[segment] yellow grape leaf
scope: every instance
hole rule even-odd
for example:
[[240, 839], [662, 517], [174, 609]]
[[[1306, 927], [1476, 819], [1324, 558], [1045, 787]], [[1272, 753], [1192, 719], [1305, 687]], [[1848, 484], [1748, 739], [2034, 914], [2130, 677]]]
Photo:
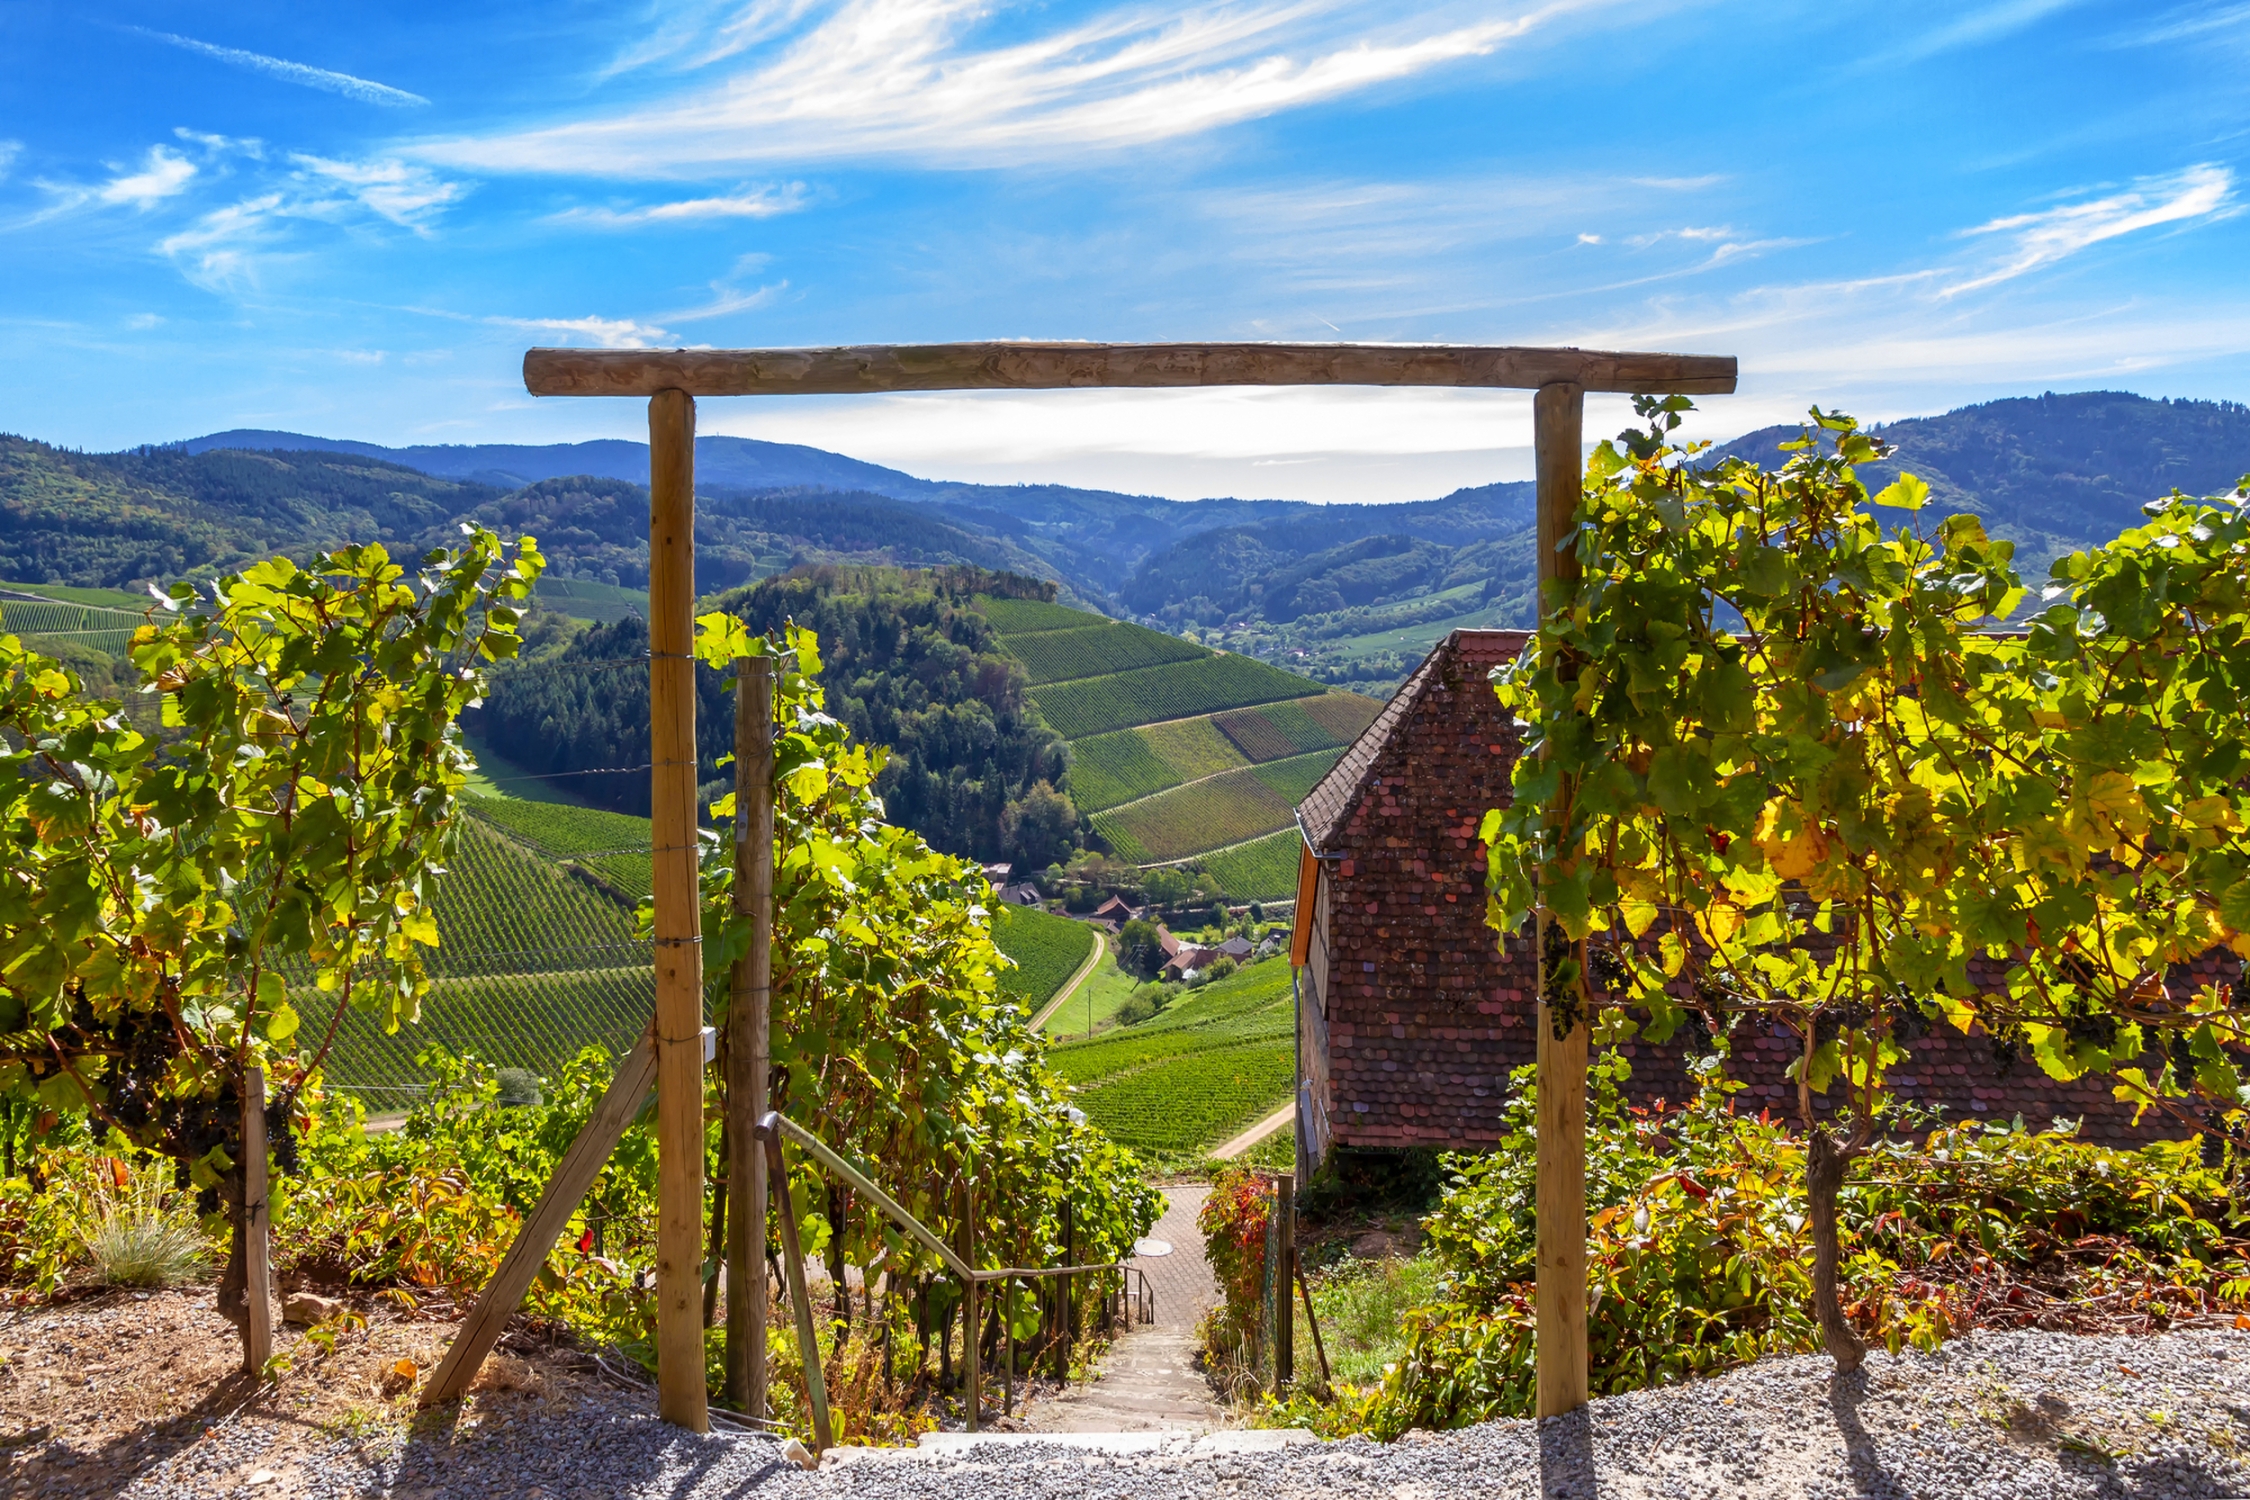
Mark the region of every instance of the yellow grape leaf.
[[1629, 934], [1636, 939], [1642, 936], [1653, 924], [1659, 911], [1655, 904], [1639, 897], [1629, 897], [1620, 903], [1620, 909]]
[[1659, 958], [1665, 978], [1677, 977], [1684, 965], [1686, 952], [1684, 941], [1678, 931], [1674, 930], [1664, 934], [1659, 943]]
[[1714, 946], [1724, 944], [1742, 928], [1745, 919], [1741, 909], [1729, 903], [1714, 903], [1697, 916], [1698, 927]]

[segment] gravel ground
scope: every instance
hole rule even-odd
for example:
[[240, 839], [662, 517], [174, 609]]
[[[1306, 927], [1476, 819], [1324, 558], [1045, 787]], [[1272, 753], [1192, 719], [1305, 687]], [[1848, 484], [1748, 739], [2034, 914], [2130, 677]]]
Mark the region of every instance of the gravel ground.
[[[358, 1439], [310, 1433], [250, 1413], [145, 1469], [122, 1493], [133, 1500], [218, 1496], [426, 1500], [505, 1495], [517, 1500], [756, 1496], [761, 1500], [1065, 1500], [1154, 1500], [1182, 1495], [1361, 1496], [1424, 1500], [1440, 1496], [1681, 1497], [2054, 1500], [2064, 1498], [2250, 1496], [2250, 1335], [2219, 1331], [2120, 1339], [2023, 1332], [1973, 1335], [1933, 1355], [1873, 1356], [1860, 1374], [1837, 1381], [1824, 1357], [1783, 1358], [1686, 1386], [1599, 1400], [1582, 1413], [1540, 1425], [1518, 1420], [1380, 1445], [1357, 1441], [1194, 1459], [1180, 1452], [1099, 1456], [1034, 1442], [984, 1447], [960, 1458], [860, 1460], [806, 1474], [784, 1464], [770, 1439], [682, 1434], [656, 1421], [639, 1393], [557, 1388], [549, 1398], [494, 1401], [448, 1424], [427, 1417], [408, 1432], [370, 1432]], [[0, 1492], [16, 1497], [102, 1493], [74, 1484], [66, 1441], [52, 1440], [15, 1457], [0, 1474]]]

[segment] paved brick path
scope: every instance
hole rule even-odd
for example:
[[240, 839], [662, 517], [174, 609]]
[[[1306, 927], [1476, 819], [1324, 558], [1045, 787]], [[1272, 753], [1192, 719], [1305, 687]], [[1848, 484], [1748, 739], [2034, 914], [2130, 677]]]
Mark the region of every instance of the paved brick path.
[[1194, 1220], [1209, 1189], [1201, 1184], [1163, 1189], [1168, 1207], [1149, 1237], [1169, 1242], [1173, 1253], [1132, 1262], [1147, 1274], [1156, 1297], [1156, 1320], [1117, 1338], [1096, 1381], [1037, 1404], [1026, 1413], [1029, 1430], [1051, 1432], [1209, 1431], [1224, 1424], [1201, 1372], [1194, 1367], [1194, 1329], [1199, 1318], [1219, 1297]]

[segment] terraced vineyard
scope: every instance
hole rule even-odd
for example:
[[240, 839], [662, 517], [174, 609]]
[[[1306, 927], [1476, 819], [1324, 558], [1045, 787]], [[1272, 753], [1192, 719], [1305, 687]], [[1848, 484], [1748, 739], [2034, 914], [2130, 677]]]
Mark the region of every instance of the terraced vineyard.
[[473, 805], [477, 814], [559, 862], [569, 861], [590, 870], [626, 897], [637, 899], [652, 890], [651, 836], [649, 819], [604, 810], [505, 798], [477, 799]]
[[373, 1109], [402, 1105], [423, 1080], [415, 1056], [433, 1044], [475, 1053], [494, 1064], [548, 1074], [590, 1043], [623, 1050], [646, 1024], [654, 1002], [650, 947], [635, 937], [632, 911], [613, 889], [553, 860], [487, 815], [494, 807], [510, 812], [542, 804], [479, 803], [462, 825], [455, 857], [433, 896], [441, 943], [429, 961], [436, 982], [416, 1022], [386, 1036], [374, 1016], [356, 1011], [346, 1016], [326, 1069], [332, 1084], [363, 1093]]
[[[73, 641], [114, 657], [124, 657], [133, 631], [147, 621], [143, 611], [87, 602], [41, 599], [0, 598], [0, 631], [19, 636], [35, 646], [41, 638]], [[10, 591], [31, 592], [12, 585], [0, 585]], [[110, 591], [71, 591], [104, 596]]]
[[1285, 959], [1270, 959], [1189, 994], [1153, 1020], [1087, 1041], [1056, 1046], [1049, 1054], [1050, 1066], [1078, 1087], [1077, 1101], [1093, 1120], [1124, 1144], [1162, 1159], [1199, 1155], [1288, 1100], [1294, 1076], [1290, 971]]
[[1228, 892], [1248, 901], [1280, 901], [1292, 899], [1296, 894], [1302, 843], [1294, 827], [1254, 841], [1210, 855], [1200, 861]]
[[1291, 829], [1295, 805], [1378, 713], [1381, 704], [1356, 694], [1325, 691], [1320, 685], [1247, 657], [1216, 654], [1175, 637], [1037, 601], [983, 598], [978, 602], [1009, 652], [1023, 662], [1042, 715], [1073, 744], [1069, 787], [1074, 801], [1118, 858], [1144, 864], [1196, 861], [1217, 876], [1234, 899], [1282, 900], [1294, 891], [1294, 863], [1264, 839]]
[[1325, 687], [1243, 655], [1206, 655], [1162, 666], [1057, 682], [1029, 692], [1051, 726], [1069, 740], [1136, 725], [1209, 713], [1227, 708], [1324, 693]]
[[1018, 967], [1003, 974], [999, 987], [1023, 1005], [1027, 1012], [1035, 1013], [1067, 983], [1085, 961], [1097, 936], [1091, 925], [1003, 903], [994, 914], [994, 942]]

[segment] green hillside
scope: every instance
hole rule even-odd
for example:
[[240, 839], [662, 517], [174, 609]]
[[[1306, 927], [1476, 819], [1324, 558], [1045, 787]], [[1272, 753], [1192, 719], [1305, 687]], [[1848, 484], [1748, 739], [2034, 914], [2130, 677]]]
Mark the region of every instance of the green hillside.
[[1051, 1067], [1078, 1088], [1077, 1101], [1093, 1121], [1124, 1144], [1161, 1159], [1191, 1157], [1206, 1151], [1287, 1101], [1294, 1079], [1290, 969], [1285, 959], [1268, 959], [1184, 996], [1155, 1019], [1080, 1042], [1059, 1044], [1048, 1054]]
[[[478, 797], [461, 825], [459, 850], [433, 897], [441, 942], [429, 961], [435, 984], [417, 1021], [387, 1036], [370, 1016], [354, 1012], [344, 1021], [326, 1071], [332, 1085], [364, 1094], [372, 1108], [391, 1108], [415, 1091], [424, 1076], [415, 1057], [432, 1044], [547, 1076], [589, 1044], [622, 1052], [647, 1024], [654, 1001], [650, 946], [635, 935], [634, 900], [649, 889], [649, 821], [596, 809]], [[995, 942], [1018, 966], [1002, 975], [1001, 988], [1031, 1011], [1044, 1004], [1079, 969], [1095, 937], [1091, 926], [1042, 913], [1001, 906], [995, 913]]]
[[1003, 903], [994, 913], [994, 940], [999, 949], [1014, 961], [1017, 967], [1002, 974], [999, 987], [1035, 1015], [1070, 979], [1087, 959], [1097, 936], [1096, 929], [1088, 924]]
[[417, 1021], [388, 1036], [370, 1015], [354, 1011], [343, 1023], [326, 1069], [331, 1084], [365, 1094], [372, 1108], [402, 1103], [423, 1080], [415, 1056], [433, 1044], [474, 1053], [495, 1065], [549, 1074], [590, 1043], [621, 1051], [646, 1024], [653, 1005], [653, 970], [649, 946], [635, 937], [631, 906], [605, 885], [551, 859], [485, 814], [491, 809], [541, 804], [477, 803], [462, 824], [455, 861], [438, 883], [433, 902], [441, 940], [429, 963], [436, 982]]
[[1072, 742], [1068, 791], [1103, 843], [1122, 860], [1139, 864], [1194, 862], [1218, 878], [1235, 900], [1280, 900], [1294, 894], [1295, 854], [1286, 844], [1297, 803], [1381, 709], [1376, 700], [1337, 691], [1245, 656], [1215, 653], [1184, 640], [1039, 601], [978, 599], [1007, 653], [1023, 663], [1032, 698], [1049, 724]]

